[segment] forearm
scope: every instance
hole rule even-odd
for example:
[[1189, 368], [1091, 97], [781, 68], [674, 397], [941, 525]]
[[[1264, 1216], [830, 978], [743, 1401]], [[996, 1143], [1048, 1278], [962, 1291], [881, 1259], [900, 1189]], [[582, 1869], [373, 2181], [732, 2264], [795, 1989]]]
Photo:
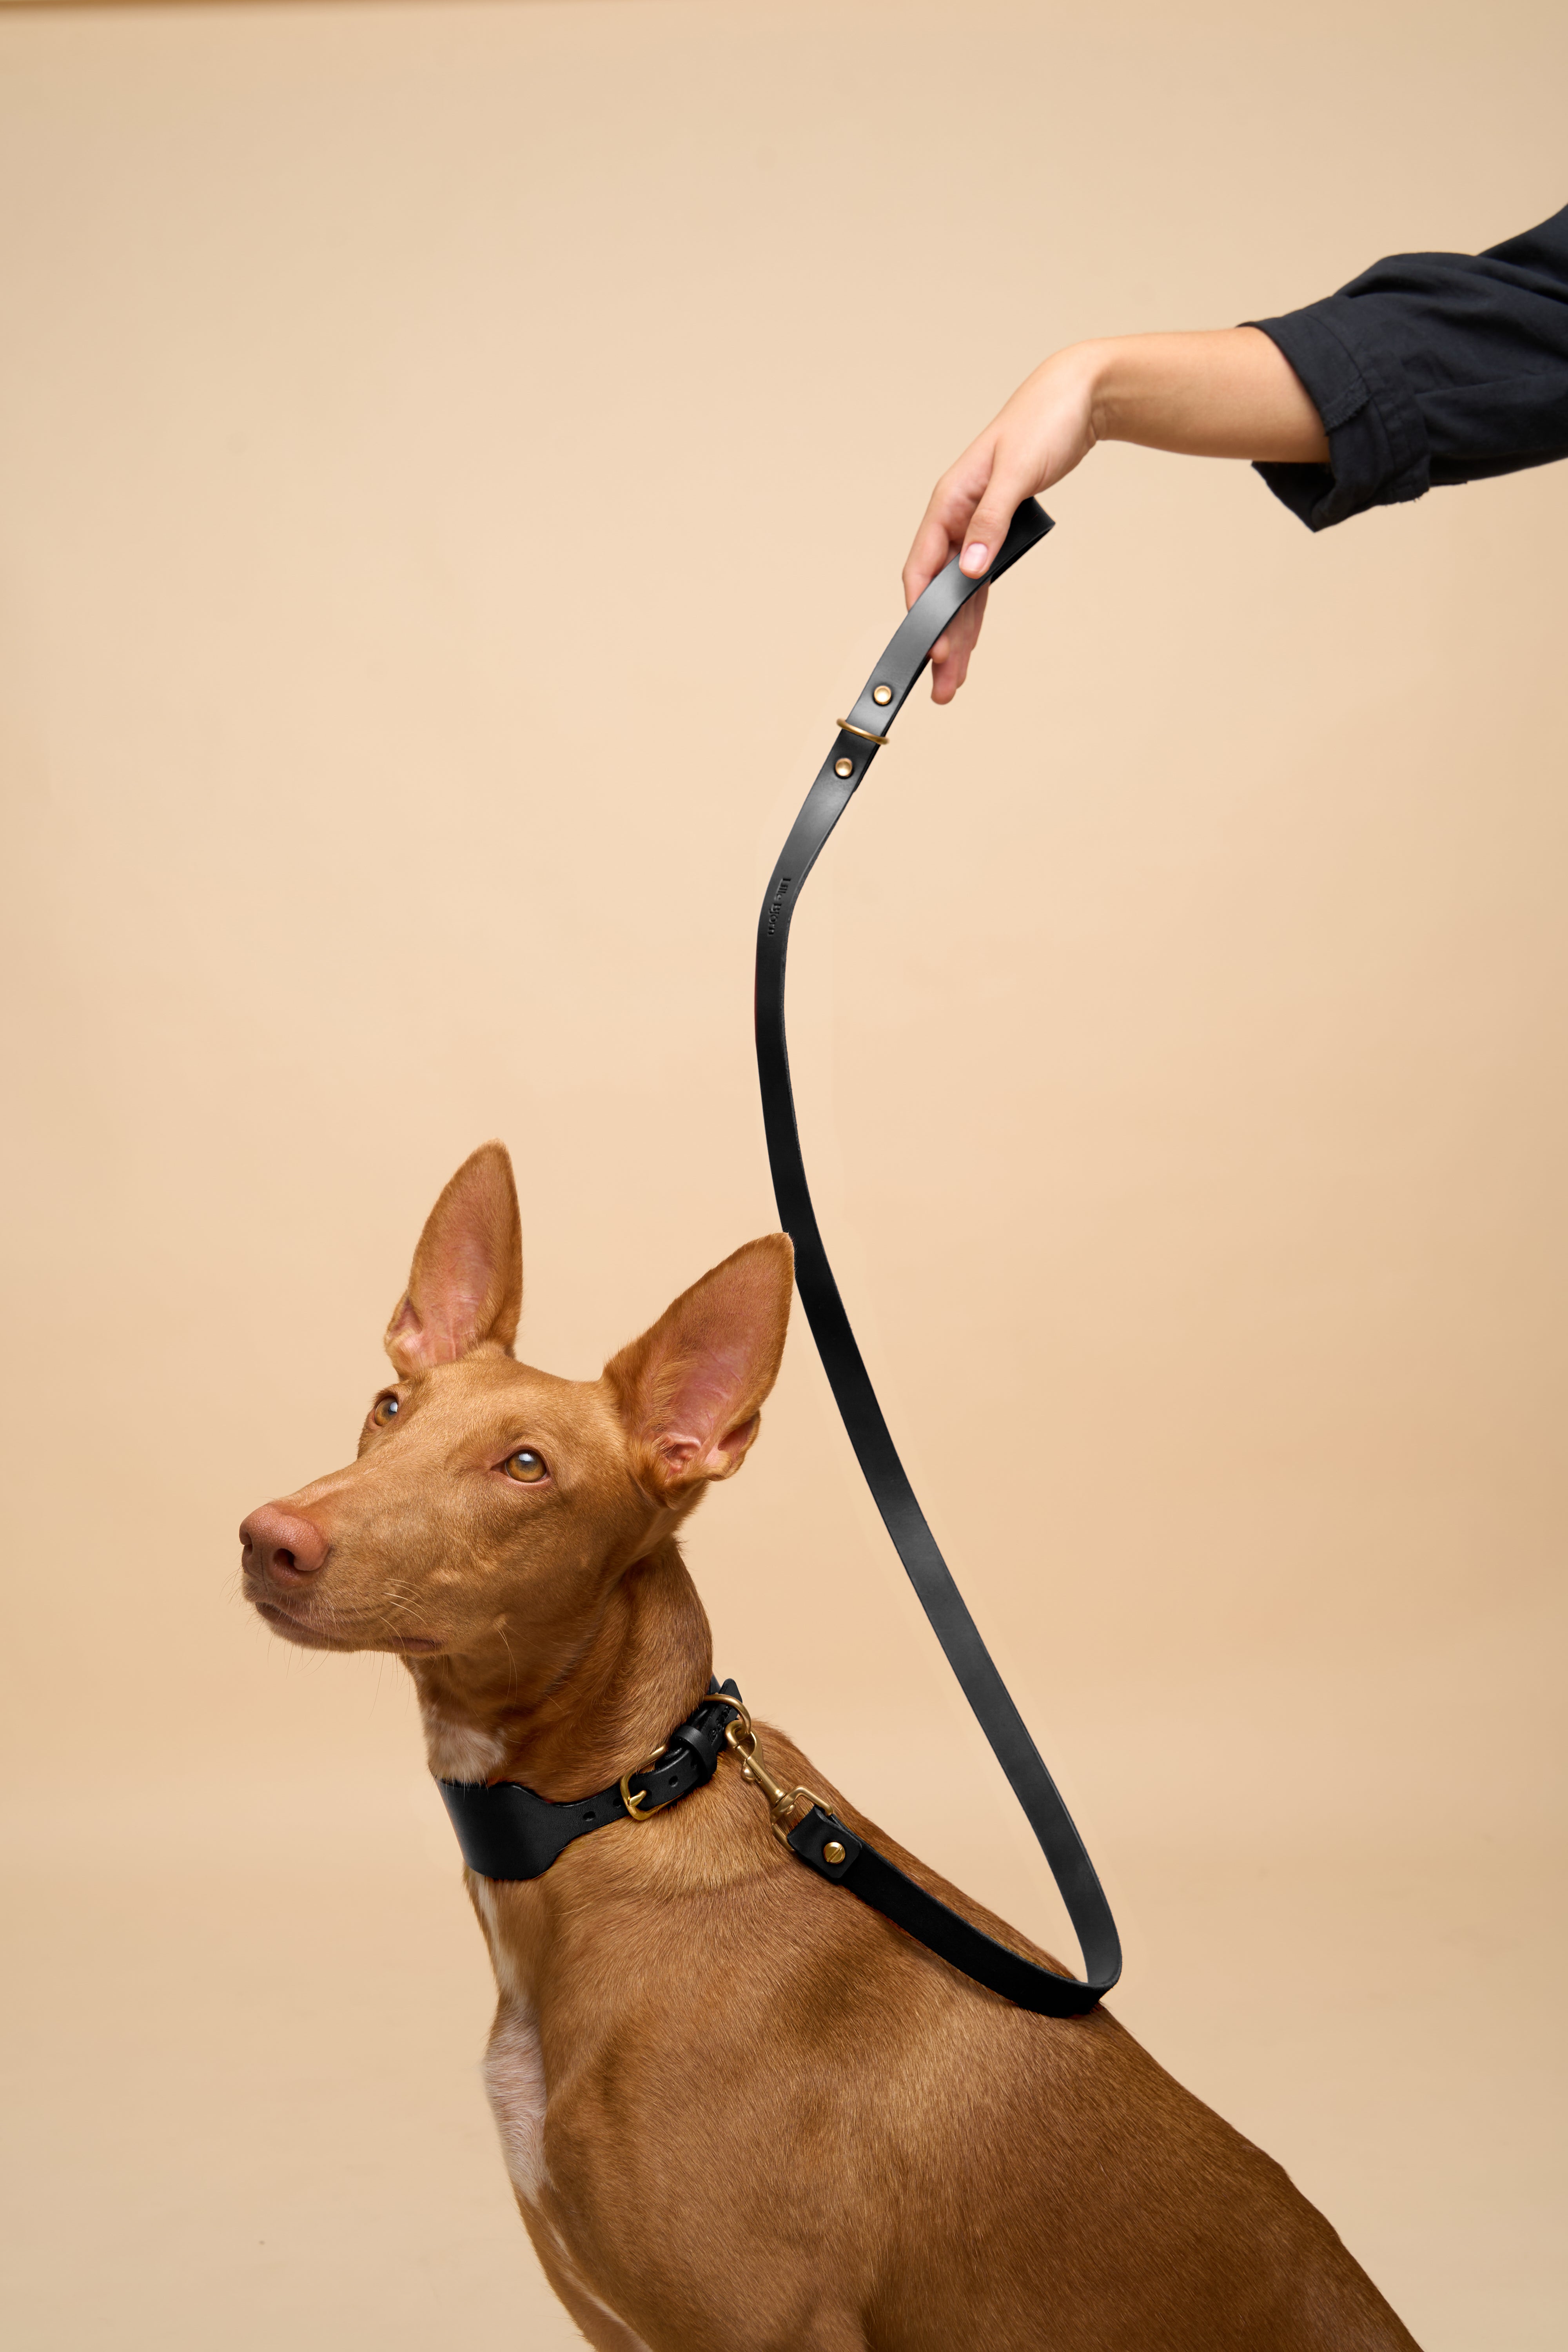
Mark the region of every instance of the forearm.
[[1208, 331], [1157, 333], [1111, 339], [1074, 347], [1063, 359], [1077, 359], [1087, 372], [1093, 439], [1128, 442], [1173, 453], [1258, 461], [1320, 463], [1327, 461], [1328, 443], [1318, 412], [1294, 371], [1271, 339], [1253, 327]]

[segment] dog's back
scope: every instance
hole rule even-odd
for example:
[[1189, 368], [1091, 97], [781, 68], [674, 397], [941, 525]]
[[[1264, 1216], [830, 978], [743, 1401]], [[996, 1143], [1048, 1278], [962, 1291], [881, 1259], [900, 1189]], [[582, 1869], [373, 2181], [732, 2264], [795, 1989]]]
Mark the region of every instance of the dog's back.
[[[874, 1914], [805, 1871], [765, 1833], [765, 1812], [736, 1779], [722, 1773], [646, 1840], [586, 1841], [542, 1880], [520, 1887], [472, 1883], [501, 1985], [528, 1981], [531, 2000], [502, 2000], [490, 2077], [505, 2146], [517, 2146], [505, 2065], [524, 2011], [550, 2092], [542, 2134], [513, 2183], [545, 2261], [568, 2264], [653, 2347], [743, 2338], [753, 2346], [934, 2352], [969, 2342], [1058, 2352], [1407, 2352], [1413, 2341], [1326, 2222], [1276, 2165], [1163, 2071], [1104, 2009], [1073, 2021], [1034, 2017], [974, 1986]], [[943, 1899], [1016, 1948], [1046, 1958], [868, 1823], [781, 1734], [764, 1733], [765, 1751]], [[605, 1999], [605, 1956], [615, 1955], [614, 1998]]]

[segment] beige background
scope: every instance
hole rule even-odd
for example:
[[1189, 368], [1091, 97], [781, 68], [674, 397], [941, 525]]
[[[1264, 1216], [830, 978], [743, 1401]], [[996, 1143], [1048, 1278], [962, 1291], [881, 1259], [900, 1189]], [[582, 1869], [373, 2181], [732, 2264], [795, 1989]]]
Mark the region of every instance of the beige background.
[[[931, 478], [1047, 348], [1088, 332], [1226, 322], [1311, 299], [1385, 251], [1489, 244], [1561, 205], [1568, 22], [1555, 5], [1112, 8], [661, 5], [661, 1], [10, 16], [0, 25], [6, 943], [6, 1729], [16, 2345], [169, 2351], [573, 2342], [515, 2223], [476, 2077], [489, 1989], [398, 1667], [289, 1653], [237, 1601], [234, 1528], [244, 1509], [347, 1456], [422, 1214], [455, 1162], [492, 1131], [512, 1145], [524, 1203], [531, 1359], [584, 1373], [714, 1258], [773, 1222], [750, 1062], [750, 934], [768, 866], [840, 711], [898, 615], [897, 568]], [[1564, 1405], [1568, 468], [1447, 493], [1312, 541], [1246, 470], [1108, 450], [1052, 498], [1061, 530], [999, 593], [973, 684], [952, 713], [911, 709], [796, 926], [795, 1027], [808, 1150], [842, 1280], [918, 1485], [1105, 1874], [1129, 1950], [1117, 2011], [1176, 2073], [1291, 2167], [1433, 2352], [1542, 2352], [1563, 2342], [1560, 1799]], [[694, 1538], [721, 1664], [892, 1829], [1028, 1928], [1057, 1932], [1048, 1888], [879, 1532], [801, 1326], [757, 1456]]]

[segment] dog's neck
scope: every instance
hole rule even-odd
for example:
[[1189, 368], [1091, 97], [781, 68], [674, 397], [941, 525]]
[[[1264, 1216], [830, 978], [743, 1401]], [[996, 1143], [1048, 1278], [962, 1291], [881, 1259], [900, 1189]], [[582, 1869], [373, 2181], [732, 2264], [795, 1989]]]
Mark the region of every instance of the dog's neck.
[[420, 1703], [430, 1769], [437, 1777], [461, 1780], [515, 1780], [558, 1802], [590, 1795], [636, 1768], [691, 1710], [707, 1688], [712, 1670], [710, 1628], [675, 1539], [669, 1536], [610, 1583], [590, 1622], [563, 1628], [556, 1641], [531, 1643], [532, 1655], [513, 1660], [501, 1633], [495, 1654], [408, 1659]]

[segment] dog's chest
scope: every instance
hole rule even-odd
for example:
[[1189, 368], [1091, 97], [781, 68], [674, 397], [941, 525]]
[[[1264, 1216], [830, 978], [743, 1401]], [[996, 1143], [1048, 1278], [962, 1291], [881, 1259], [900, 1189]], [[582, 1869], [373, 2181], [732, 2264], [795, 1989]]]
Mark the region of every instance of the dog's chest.
[[544, 2177], [543, 2140], [547, 2095], [538, 2025], [531, 2008], [522, 2000], [502, 1999], [483, 2063], [483, 2078], [496, 2120], [509, 2174], [517, 2194], [531, 2205], [536, 2202]]
[[498, 2128], [509, 2175], [519, 2196], [532, 2206], [544, 2179], [543, 2142], [547, 2094], [540, 2033], [532, 2003], [511, 1964], [493, 1886], [483, 1879], [470, 1878], [469, 1884], [487, 1937], [500, 1999], [481, 2072]]
[[[561, 2234], [540, 2207], [540, 2195], [546, 2183], [543, 2144], [547, 2094], [539, 2029], [532, 2009], [525, 2000], [504, 1993], [483, 2063], [483, 2076], [498, 2127], [508, 2173], [518, 2197], [527, 2210], [535, 2242], [559, 2291], [569, 2290], [590, 2308], [592, 2320], [574, 2306], [595, 2344], [615, 2345], [618, 2352], [648, 2352], [645, 2344], [590, 2287]], [[603, 2334], [595, 2323], [605, 2323]]]
[[646, 2345], [592, 2287], [556, 2224], [544, 2210], [542, 2193], [550, 2186], [543, 2150], [548, 2093], [540, 2031], [534, 2008], [509, 1950], [495, 1889], [489, 1882], [470, 1876], [469, 1885], [489, 1942], [500, 2000], [482, 2069], [510, 2179], [526, 2213], [531, 2234], [553, 2284], [569, 2303], [590, 2341], [623, 2352], [648, 2352]]

